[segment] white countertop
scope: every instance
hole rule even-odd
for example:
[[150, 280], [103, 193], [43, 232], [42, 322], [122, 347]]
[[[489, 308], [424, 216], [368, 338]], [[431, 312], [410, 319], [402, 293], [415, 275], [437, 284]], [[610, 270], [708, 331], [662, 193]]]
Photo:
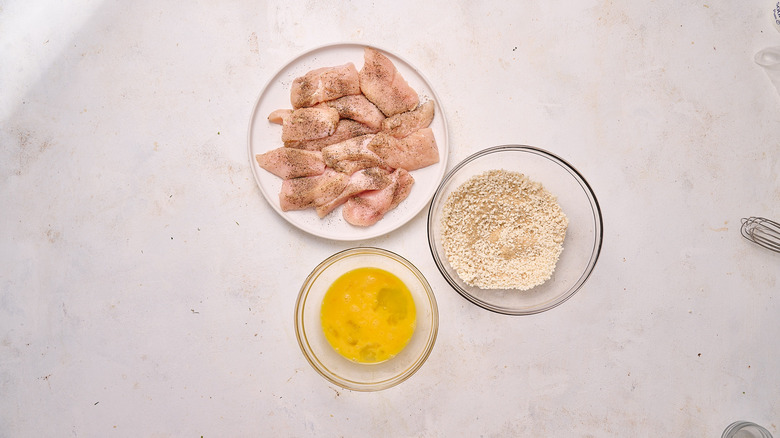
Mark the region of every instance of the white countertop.
[[[780, 219], [780, 96], [753, 56], [759, 49], [780, 44], [780, 35], [770, 20], [771, 1], [718, 2], [506, 1], [481, 4], [473, 1], [325, 2], [228, 1], [224, 2], [84, 1], [0, 2], [0, 436], [146, 436], [150, 437], [289, 436], [718, 436], [732, 420], [753, 420], [780, 437], [780, 256], [740, 237], [740, 217], [761, 216]], [[356, 243], [327, 241], [296, 230], [272, 210], [252, 177], [247, 150], [247, 128], [254, 102], [266, 82], [293, 57], [312, 48], [339, 41], [388, 47], [424, 72], [441, 99], [450, 130], [449, 168], [474, 152], [498, 144], [528, 144], [548, 149], [572, 163], [591, 183], [604, 213], [604, 246], [595, 271], [578, 294], [558, 308], [536, 316], [508, 317], [477, 308], [455, 293], [437, 271], [426, 242], [425, 211], [390, 235]], [[420, 371], [401, 385], [376, 393], [351, 392], [328, 383], [304, 360], [294, 335], [293, 310], [299, 287], [310, 271], [331, 253], [356, 245], [379, 246], [408, 258], [428, 277], [439, 303], [440, 327], [434, 351]]]

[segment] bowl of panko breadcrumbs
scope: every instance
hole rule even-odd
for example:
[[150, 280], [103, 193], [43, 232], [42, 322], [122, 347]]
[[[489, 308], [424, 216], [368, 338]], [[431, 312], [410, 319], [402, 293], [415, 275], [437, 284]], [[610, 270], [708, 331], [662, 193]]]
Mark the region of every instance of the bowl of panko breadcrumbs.
[[603, 224], [599, 204], [589, 184], [577, 170], [561, 158], [547, 151], [532, 146], [506, 145], [487, 148], [465, 159], [447, 174], [432, 199], [428, 216], [428, 239], [433, 258], [446, 281], [463, 297], [484, 309], [508, 315], [526, 315], [538, 313], [554, 308], [573, 296], [583, 285], [595, 267], [602, 246]]

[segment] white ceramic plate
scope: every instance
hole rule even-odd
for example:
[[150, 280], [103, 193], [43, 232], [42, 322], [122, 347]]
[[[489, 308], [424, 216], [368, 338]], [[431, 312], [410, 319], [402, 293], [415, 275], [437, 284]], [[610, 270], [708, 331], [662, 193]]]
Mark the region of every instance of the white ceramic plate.
[[363, 65], [364, 45], [345, 43], [325, 46], [310, 51], [295, 58], [274, 75], [258, 97], [249, 123], [248, 144], [249, 160], [255, 179], [268, 203], [287, 221], [298, 228], [314, 235], [332, 240], [353, 241], [372, 238], [391, 232], [406, 223], [428, 205], [445, 173], [448, 156], [448, 134], [446, 121], [439, 99], [428, 82], [418, 70], [399, 57], [383, 49], [376, 47], [392, 61], [398, 70], [420, 97], [421, 102], [431, 100], [435, 101], [435, 115], [431, 125], [439, 150], [440, 159], [437, 164], [410, 172], [415, 180], [411, 193], [399, 206], [387, 213], [382, 220], [370, 227], [356, 227], [346, 222], [342, 216], [342, 206], [321, 220], [313, 209], [285, 212], [281, 210], [278, 196], [283, 180], [259, 167], [255, 159], [255, 155], [283, 146], [281, 139], [281, 125], [270, 123], [266, 118], [272, 111], [282, 108], [291, 108], [290, 97], [290, 88], [294, 79], [315, 68], [340, 65], [352, 61], [359, 71]]

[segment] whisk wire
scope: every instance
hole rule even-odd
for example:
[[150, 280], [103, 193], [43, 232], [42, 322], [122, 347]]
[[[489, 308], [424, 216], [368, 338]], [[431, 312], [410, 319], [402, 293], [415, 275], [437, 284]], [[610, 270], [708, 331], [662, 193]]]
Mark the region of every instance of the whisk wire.
[[742, 218], [741, 234], [747, 239], [763, 247], [776, 252], [780, 252], [780, 224], [772, 220], [761, 217]]

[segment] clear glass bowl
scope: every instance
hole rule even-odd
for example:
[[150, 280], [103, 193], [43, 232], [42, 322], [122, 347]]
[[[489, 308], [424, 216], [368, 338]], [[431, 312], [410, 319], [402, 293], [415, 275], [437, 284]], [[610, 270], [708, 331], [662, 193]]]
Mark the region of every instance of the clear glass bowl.
[[746, 421], [738, 421], [729, 425], [724, 431], [721, 438], [772, 438], [771, 433], [765, 428], [755, 423]]
[[[415, 266], [401, 256], [383, 249], [368, 247], [358, 247], [336, 253], [319, 264], [306, 279], [300, 291], [295, 308], [295, 328], [297, 340], [304, 355], [313, 368], [327, 380], [346, 389], [361, 391], [377, 391], [392, 387], [408, 379], [423, 365], [433, 348], [438, 332], [438, 308], [432, 289], [423, 275]], [[401, 352], [389, 360], [378, 363], [357, 363], [344, 358], [328, 343], [321, 325], [320, 312], [324, 296], [331, 284], [344, 273], [362, 267], [373, 267], [383, 269], [394, 274], [404, 282], [412, 294], [416, 309], [416, 328], [409, 342]]]
[[[591, 188], [582, 175], [567, 162], [551, 153], [535, 147], [516, 145], [505, 145], [485, 149], [465, 159], [447, 174], [432, 199], [428, 216], [428, 239], [431, 252], [438, 268], [449, 284], [466, 299], [483, 308], [494, 312], [511, 315], [526, 315], [538, 313], [554, 308], [573, 296], [583, 285], [593, 270], [598, 259], [602, 245], [603, 223], [599, 204]], [[543, 284], [526, 291], [498, 289], [489, 290], [471, 286], [462, 281], [448, 261], [442, 246], [441, 235], [441, 220], [443, 208], [450, 194], [471, 177], [493, 169], [503, 169], [522, 173], [532, 180], [540, 183], [555, 197], [568, 219], [569, 223], [561, 254], [552, 277]]]

